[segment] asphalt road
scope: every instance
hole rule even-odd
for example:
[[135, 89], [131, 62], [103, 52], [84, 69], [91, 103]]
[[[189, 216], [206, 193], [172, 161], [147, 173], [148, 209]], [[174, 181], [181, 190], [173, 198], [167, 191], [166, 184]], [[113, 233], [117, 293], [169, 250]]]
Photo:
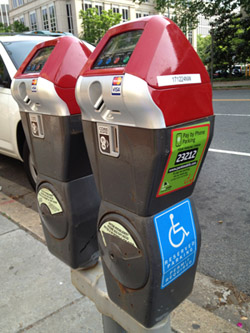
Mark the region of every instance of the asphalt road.
[[250, 129], [250, 90], [228, 90], [226, 91], [214, 91], [213, 97], [214, 112], [216, 116], [214, 136], [209, 151], [194, 192], [194, 197], [202, 231], [202, 244], [198, 270], [202, 273], [224, 281], [232, 282], [236, 287], [250, 295]]
[[[223, 281], [231, 282], [240, 290], [250, 295], [250, 167], [250, 90], [225, 90], [221, 91], [214, 91], [214, 111], [216, 115], [215, 131], [213, 140], [194, 192], [194, 197], [202, 231], [202, 244], [198, 269], [202, 273]], [[36, 198], [25, 176], [21, 162], [0, 155], [0, 184], [2, 191], [30, 208], [36, 210]]]

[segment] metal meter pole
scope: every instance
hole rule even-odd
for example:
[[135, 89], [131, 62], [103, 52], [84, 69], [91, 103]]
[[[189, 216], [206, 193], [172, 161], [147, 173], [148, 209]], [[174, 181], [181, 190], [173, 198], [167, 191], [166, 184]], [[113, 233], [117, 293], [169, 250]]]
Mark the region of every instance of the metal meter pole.
[[107, 316], [103, 315], [102, 316], [103, 329], [104, 333], [126, 333], [126, 331], [116, 322], [111, 318]]
[[102, 315], [103, 327], [103, 333], [124, 333], [128, 332], [130, 333], [134, 332], [139, 333], [172, 333], [170, 322], [170, 315], [167, 316], [154, 326], [150, 328], [145, 327], [121, 308], [114, 303], [109, 297], [108, 295], [101, 262], [99, 261], [95, 267], [85, 270], [71, 270], [71, 279], [73, 284], [79, 292], [94, 302], [97, 309]]
[[[115, 321], [111, 318], [102, 314], [103, 330], [104, 333], [129, 333], [129, 332], [125, 330]], [[158, 328], [156, 329], [154, 329], [154, 327], [148, 329], [146, 328], [139, 330], [139, 326], [135, 326], [134, 328], [134, 332], [149, 333], [154, 333], [158, 332]], [[164, 327], [164, 333], [172, 333], [170, 322], [170, 317], [169, 315], [169, 319]]]

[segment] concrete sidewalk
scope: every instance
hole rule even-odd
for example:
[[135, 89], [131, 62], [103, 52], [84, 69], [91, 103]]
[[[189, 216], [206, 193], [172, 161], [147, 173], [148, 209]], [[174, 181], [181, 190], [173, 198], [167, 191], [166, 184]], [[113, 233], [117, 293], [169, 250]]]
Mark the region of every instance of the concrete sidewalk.
[[0, 300], [0, 333], [19, 332], [72, 332], [102, 332], [101, 316], [97, 311], [94, 304], [76, 290], [71, 283], [70, 276], [70, 269], [64, 264], [49, 253], [45, 245], [38, 241], [27, 232], [21, 229], [16, 225], [0, 214], [0, 279], [1, 283]]
[[[35, 332], [80, 333], [103, 332], [101, 317], [94, 304], [87, 298], [79, 293], [73, 286], [70, 279], [70, 268], [49, 253], [46, 246], [41, 240], [41, 226], [32, 227], [31, 217], [34, 212], [2, 194], [0, 198], [0, 212], [13, 217], [14, 223], [0, 213], [0, 278], [1, 282], [0, 301], [0, 333], [21, 332], [31, 333]], [[174, 332], [182, 333], [191, 332], [210, 333], [247, 332], [193, 303], [189, 300], [185, 300], [171, 315], [171, 325]]]

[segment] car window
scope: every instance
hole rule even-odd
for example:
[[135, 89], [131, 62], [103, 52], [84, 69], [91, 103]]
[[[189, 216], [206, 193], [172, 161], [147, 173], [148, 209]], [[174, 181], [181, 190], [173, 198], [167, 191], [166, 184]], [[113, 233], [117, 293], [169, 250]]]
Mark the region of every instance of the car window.
[[3, 42], [3, 44], [12, 61], [17, 69], [19, 68], [27, 56], [31, 51], [34, 47], [36, 45], [42, 41], [40, 40], [31, 40], [27, 41], [19, 41], [7, 42]]
[[0, 57], [0, 86], [7, 88], [10, 88], [11, 83], [11, 79], [6, 67], [1, 56]]

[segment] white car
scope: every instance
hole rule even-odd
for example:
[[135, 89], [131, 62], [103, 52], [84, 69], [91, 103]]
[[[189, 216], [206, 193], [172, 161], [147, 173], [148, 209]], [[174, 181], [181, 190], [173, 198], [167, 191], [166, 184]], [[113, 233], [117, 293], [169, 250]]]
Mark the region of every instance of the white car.
[[11, 94], [11, 89], [10, 89], [12, 80], [17, 70], [36, 44], [43, 42], [52, 38], [47, 36], [34, 36], [17, 35], [13, 36], [0, 36], [0, 153], [20, 160], [24, 162], [25, 171], [32, 186], [35, 187], [36, 176], [36, 172], [33, 161], [28, 148], [22, 125], [18, 106]]
[[[17, 35], [13, 36], [0, 36], [0, 154], [6, 155], [20, 160], [24, 162], [24, 167], [31, 185], [35, 188], [36, 179], [37, 175], [33, 160], [28, 147], [22, 125], [18, 106], [11, 94], [11, 82], [17, 70], [35, 45], [58, 36], [53, 37], [46, 35]], [[92, 52], [94, 47], [86, 42], [85, 44], [89, 47]]]

